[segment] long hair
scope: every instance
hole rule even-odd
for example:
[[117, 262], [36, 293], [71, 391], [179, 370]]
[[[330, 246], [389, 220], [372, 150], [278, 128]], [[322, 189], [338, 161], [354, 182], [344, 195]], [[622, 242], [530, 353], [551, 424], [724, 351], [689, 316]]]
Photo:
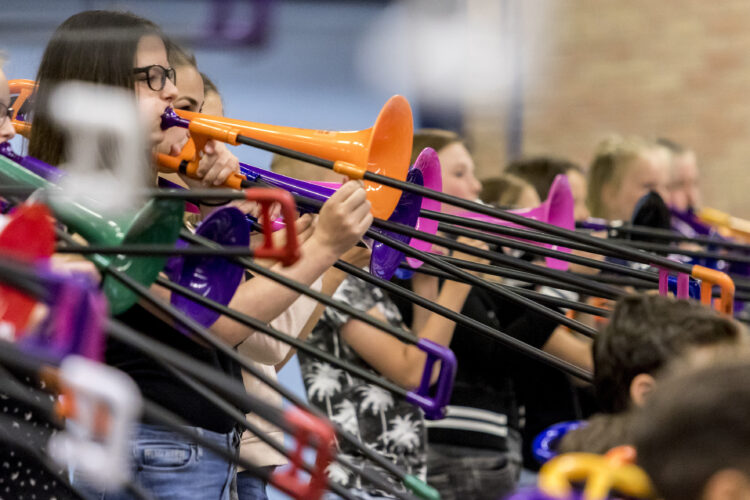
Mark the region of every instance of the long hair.
[[548, 197], [549, 191], [556, 177], [561, 174], [566, 175], [572, 170], [584, 175], [583, 169], [578, 165], [568, 160], [561, 158], [542, 156], [537, 156], [515, 160], [506, 166], [505, 173], [519, 177], [531, 185], [536, 191], [540, 199], [544, 200]]
[[180, 45], [170, 38], [166, 39], [166, 46], [169, 58], [169, 64], [174, 68], [184, 66], [191, 66], [197, 69], [197, 61], [194, 53], [183, 46]]
[[482, 181], [482, 190], [480, 194], [480, 199], [484, 202], [492, 205], [515, 208], [517, 205], [525, 189], [528, 188], [534, 189], [534, 186], [519, 176], [507, 173], [502, 174]]
[[450, 131], [438, 129], [421, 129], [414, 132], [413, 139], [412, 156], [410, 161], [410, 165], [414, 164], [418, 156], [424, 148], [429, 147], [438, 152], [445, 147], [455, 143], [465, 144], [458, 134]]
[[141, 38], [148, 35], [155, 35], [164, 40], [164, 36], [154, 23], [130, 13], [95, 10], [73, 15], [60, 25], [54, 33], [45, 50], [37, 75], [38, 88], [35, 93], [31, 136], [29, 143], [29, 154], [53, 165], [58, 165], [65, 160], [64, 139], [62, 131], [52, 123], [47, 112], [49, 96], [54, 86], [65, 81], [76, 80], [102, 84], [135, 90], [135, 77], [133, 70], [138, 44]]

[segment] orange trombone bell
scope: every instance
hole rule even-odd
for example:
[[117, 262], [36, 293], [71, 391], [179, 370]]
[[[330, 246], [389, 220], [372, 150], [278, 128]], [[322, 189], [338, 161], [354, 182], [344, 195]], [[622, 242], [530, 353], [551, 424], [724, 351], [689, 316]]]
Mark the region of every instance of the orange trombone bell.
[[[186, 160], [188, 165], [197, 166], [197, 153], [209, 138], [237, 145], [236, 136], [241, 135], [335, 162], [344, 168], [340, 171], [354, 178], [361, 178], [364, 172], [368, 171], [404, 181], [408, 172], [413, 138], [413, 119], [410, 105], [404, 97], [396, 95], [390, 98], [381, 110], [372, 128], [359, 131], [330, 131], [277, 126], [197, 113], [181, 110], [175, 110], [179, 116], [190, 121], [190, 130], [196, 145], [191, 158], [187, 158], [185, 152], [175, 159], [159, 159], [163, 165], [174, 169]], [[374, 216], [387, 220], [397, 205], [402, 191], [365, 180], [365, 186]], [[37, 84], [32, 80], [17, 79], [9, 82], [11, 94], [18, 95], [14, 104], [13, 124], [18, 133], [27, 137], [30, 131], [30, 123], [16, 120], [16, 115], [21, 106], [35, 90]], [[243, 180], [237, 175], [229, 185], [236, 188]]]
[[[329, 131], [276, 126], [196, 113], [180, 110], [176, 111], [178, 115], [191, 121], [190, 132], [209, 133], [213, 130], [225, 132], [214, 138], [221, 140], [228, 128], [234, 133], [332, 161], [350, 163], [362, 172], [369, 171], [405, 181], [411, 155], [413, 132], [413, 120], [410, 105], [403, 96], [394, 96], [388, 100], [371, 128], [359, 131]], [[367, 181], [365, 186], [376, 217], [387, 219], [396, 206], [401, 194], [400, 190]]]

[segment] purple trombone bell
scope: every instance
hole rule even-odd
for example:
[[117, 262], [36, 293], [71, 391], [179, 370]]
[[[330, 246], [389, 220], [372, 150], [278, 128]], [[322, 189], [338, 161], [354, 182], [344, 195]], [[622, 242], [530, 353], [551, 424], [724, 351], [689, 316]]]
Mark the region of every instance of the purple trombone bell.
[[[246, 164], [240, 163], [240, 172], [250, 180], [260, 180], [272, 186], [284, 189], [294, 194], [324, 203], [335, 193], [335, 189], [310, 182], [299, 180]], [[404, 254], [382, 243], [376, 242], [371, 244], [372, 252], [370, 264], [370, 273], [385, 280], [392, 278]], [[422, 202], [422, 196], [412, 193], [402, 192], [398, 205], [388, 220], [415, 227], [417, 223]], [[422, 170], [415, 168], [411, 168], [405, 181], [423, 185], [422, 178]], [[409, 236], [374, 228], [377, 232], [406, 243], [410, 240]]]
[[[441, 167], [437, 152], [431, 148], [426, 148], [418, 155], [413, 168], [421, 170], [423, 178], [423, 185], [427, 188], [442, 192], [442, 182]], [[416, 229], [434, 235], [437, 233], [438, 225], [438, 221], [431, 219], [418, 217]], [[430, 198], [422, 197], [421, 209], [438, 212], [441, 212], [441, 203]], [[432, 249], [432, 244], [412, 237], [409, 243], [411, 247], [423, 251], [428, 252]], [[421, 260], [410, 257], [406, 257], [407, 264], [414, 269], [419, 268], [423, 263]]]
[[571, 492], [571, 494], [563, 497], [550, 495], [536, 488], [531, 489], [527, 489], [519, 491], [505, 498], [505, 500], [583, 500], [584, 497], [582, 492], [576, 491]]
[[[242, 279], [244, 270], [241, 266], [219, 256], [174, 256], [169, 259], [164, 270], [170, 280], [204, 297], [224, 305], [229, 303]], [[250, 223], [241, 211], [233, 207], [226, 207], [215, 211], [198, 225], [196, 234], [224, 246], [249, 247]], [[172, 304], [205, 327], [209, 327], [219, 318], [220, 313], [198, 303], [178, 293], [171, 293]], [[182, 240], [178, 240], [176, 247], [187, 247], [187, 243]]]
[[103, 293], [88, 276], [77, 274], [62, 276], [42, 268], [38, 274], [46, 289], [48, 298], [46, 302], [51, 311], [35, 331], [21, 337], [18, 343], [25, 351], [59, 360], [74, 353], [96, 361], [102, 361], [105, 347], [104, 324], [108, 311], [108, 305]]
[[[375, 241], [372, 245], [372, 253], [370, 263], [370, 273], [384, 280], [390, 280], [404, 256], [403, 252], [393, 249], [385, 243]], [[398, 203], [394, 211], [388, 220], [412, 227], [416, 226], [422, 202], [422, 196], [414, 193], [403, 191]], [[416, 168], [411, 168], [407, 175], [406, 181], [418, 185], [423, 185], [422, 171]], [[410, 236], [375, 228], [373, 229], [377, 232], [404, 243], [410, 243]]]
[[571, 431], [586, 425], [586, 421], [565, 421], [550, 426], [535, 437], [532, 443], [532, 453], [534, 457], [539, 464], [543, 464], [558, 455], [557, 446], [564, 435]]

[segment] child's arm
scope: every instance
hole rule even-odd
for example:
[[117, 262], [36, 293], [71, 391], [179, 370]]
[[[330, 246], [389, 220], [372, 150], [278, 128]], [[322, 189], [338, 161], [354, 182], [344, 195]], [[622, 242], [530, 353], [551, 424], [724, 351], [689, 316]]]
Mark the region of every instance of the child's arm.
[[[426, 358], [425, 354], [415, 346], [406, 344], [392, 336], [358, 320], [350, 319], [341, 329], [343, 339], [370, 365], [387, 378], [408, 389], [413, 389], [419, 386]], [[455, 323], [433, 312], [417, 335], [421, 338], [425, 338], [446, 346], [450, 344], [455, 328]], [[455, 311], [460, 311], [470, 290], [470, 285], [446, 280], [436, 303]], [[367, 312], [377, 318], [385, 321], [385, 317], [377, 306]], [[438, 367], [433, 371], [432, 382], [436, 380], [438, 372]]]
[[566, 327], [558, 326], [543, 346], [542, 349], [546, 352], [586, 370], [593, 372], [592, 342], [587, 339], [582, 339], [572, 334]]
[[[253, 335], [248, 336], [244, 341], [237, 346], [237, 351], [259, 363], [274, 366], [286, 359], [293, 346], [257, 330]], [[290, 307], [271, 322], [269, 326], [291, 337], [298, 338], [302, 333], [306, 324], [318, 305], [315, 300], [301, 295]], [[316, 281], [311, 287], [316, 290], [320, 290], [320, 282]]]
[[[356, 244], [364, 233], [371, 226], [372, 217], [364, 189], [356, 182], [347, 182], [323, 206], [314, 233], [301, 247], [302, 256], [298, 262], [289, 267], [274, 266], [273, 271], [309, 286], [319, 277], [345, 252]], [[272, 280], [257, 276], [251, 280], [241, 284], [231, 301], [229, 307], [253, 316], [263, 322], [271, 321], [284, 311], [299, 297], [298, 293]], [[230, 319], [222, 316], [210, 329], [230, 345], [237, 345], [253, 333], [253, 330]]]
[[[332, 267], [323, 275], [322, 282], [321, 292], [327, 296], [331, 297], [348, 275], [345, 272], [333, 267]], [[342, 256], [341, 259], [357, 267], [364, 267], [369, 261], [370, 252], [367, 248], [357, 247], [353, 247]], [[309, 335], [325, 311], [326, 305], [322, 303], [318, 303], [297, 337], [301, 340], [305, 340]], [[296, 352], [296, 349], [290, 349], [283, 360], [275, 365], [277, 372], [281, 370], [285, 364], [289, 361]]]
[[[413, 291], [423, 298], [437, 302], [439, 295], [439, 279], [435, 276], [419, 273], [415, 273], [411, 280]], [[432, 312], [414, 303], [412, 308], [413, 318], [410, 327], [415, 331], [420, 331], [426, 324]]]
[[[409, 345], [378, 329], [358, 320], [350, 319], [341, 328], [342, 337], [364, 360], [380, 373], [405, 388], [412, 389], [419, 386], [426, 358], [425, 353], [413, 345]], [[416, 333], [419, 338], [424, 338], [445, 346], [450, 345], [455, 329], [455, 323], [436, 313], [430, 313], [423, 325]], [[461, 310], [471, 289], [471, 285], [446, 280], [435, 302], [457, 313]], [[459, 241], [486, 249], [486, 244], [460, 237]], [[384, 316], [377, 306], [367, 312], [380, 320], [385, 320]], [[474, 257], [456, 253], [457, 258], [479, 262], [484, 262]], [[435, 366], [432, 375], [432, 384], [436, 381], [440, 366]]]

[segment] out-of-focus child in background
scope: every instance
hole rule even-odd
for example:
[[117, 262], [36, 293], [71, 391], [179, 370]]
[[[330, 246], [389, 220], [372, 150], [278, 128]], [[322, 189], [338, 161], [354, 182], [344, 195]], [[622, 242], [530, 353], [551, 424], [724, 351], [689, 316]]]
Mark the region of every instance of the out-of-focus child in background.
[[616, 136], [604, 140], [598, 146], [589, 170], [589, 179], [587, 203], [592, 216], [609, 220], [618, 220], [629, 221], [638, 201], [650, 191], [655, 191], [665, 200], [669, 199], [668, 189], [671, 164], [671, 156], [666, 148], [638, 137], [624, 138]]
[[601, 413], [590, 420], [589, 425], [570, 432], [562, 439], [559, 448], [560, 452], [577, 451], [603, 453], [615, 446], [631, 443], [628, 409], [643, 405], [657, 386], [658, 373], [669, 364], [697, 356], [706, 356], [716, 351], [746, 349], [747, 334], [740, 324], [696, 302], [646, 294], [626, 296], [618, 301], [608, 324], [594, 340], [594, 386]]
[[643, 409], [636, 413], [632, 426], [633, 442], [637, 451], [638, 463], [649, 475], [660, 497], [666, 500], [742, 500], [750, 498], [750, 452], [747, 445], [750, 440], [750, 420], [746, 417], [750, 411], [750, 363], [747, 358], [705, 366], [687, 373], [678, 373], [660, 383]]

